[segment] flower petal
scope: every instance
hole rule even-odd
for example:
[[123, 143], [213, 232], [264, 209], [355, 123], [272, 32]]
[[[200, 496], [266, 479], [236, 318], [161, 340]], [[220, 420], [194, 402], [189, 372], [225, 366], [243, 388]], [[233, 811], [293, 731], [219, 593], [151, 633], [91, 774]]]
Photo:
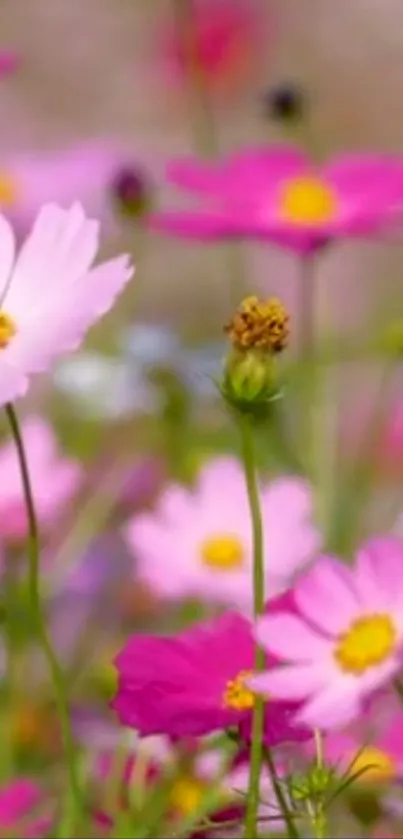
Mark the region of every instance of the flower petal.
[[7, 290], [7, 286], [13, 267], [15, 255], [15, 239], [13, 230], [7, 219], [2, 215], [0, 215], [0, 300], [2, 300], [4, 295]]
[[296, 715], [295, 720], [310, 727], [324, 730], [343, 727], [347, 725], [359, 715], [361, 707], [359, 691], [350, 684], [342, 681], [338, 684], [333, 682], [327, 687], [322, 690], [312, 699]]
[[295, 587], [294, 592], [295, 601], [298, 608], [307, 619], [326, 632], [333, 633], [340, 633], [360, 612], [360, 605], [352, 587], [348, 585], [344, 569], [338, 561], [328, 557], [320, 557], [307, 574], [300, 578]]
[[326, 666], [309, 664], [303, 665], [276, 667], [264, 673], [251, 677], [247, 682], [248, 686], [257, 693], [283, 700], [300, 700], [305, 698], [326, 685], [327, 675]]
[[276, 614], [263, 617], [258, 621], [255, 633], [258, 642], [262, 647], [280, 658], [301, 662], [308, 662], [329, 655], [329, 642], [322, 636], [316, 633], [311, 629], [300, 619], [294, 615]]

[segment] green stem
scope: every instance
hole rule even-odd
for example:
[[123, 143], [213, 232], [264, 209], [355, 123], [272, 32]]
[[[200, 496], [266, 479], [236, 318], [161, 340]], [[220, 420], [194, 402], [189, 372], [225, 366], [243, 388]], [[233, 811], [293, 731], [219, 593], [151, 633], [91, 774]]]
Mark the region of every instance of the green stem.
[[16, 449], [20, 471], [28, 521], [28, 591], [34, 625], [37, 633], [37, 637], [42, 649], [49, 668], [54, 687], [69, 777], [69, 794], [68, 811], [64, 820], [64, 831], [63, 836], [67, 838], [73, 834], [81, 809], [81, 798], [80, 785], [76, 765], [74, 741], [71, 728], [69, 710], [63, 672], [51, 644], [42, 610], [39, 582], [40, 572], [40, 550], [38, 525], [27, 457], [16, 411], [12, 404], [7, 404], [5, 410]]
[[315, 297], [316, 291], [314, 269], [314, 260], [311, 255], [302, 257], [300, 275], [298, 278], [298, 316], [299, 320], [298, 327], [298, 346], [299, 352], [304, 364], [308, 364], [313, 353], [315, 334]]
[[[254, 441], [253, 420], [247, 416], [242, 416], [238, 418], [241, 435], [242, 454], [252, 526], [253, 546], [253, 585], [254, 615], [255, 619], [264, 613], [265, 597], [263, 530], [259, 494], [255, 446]], [[260, 795], [259, 791], [262, 762], [262, 753], [264, 729], [264, 703], [262, 698], [257, 696], [252, 717], [252, 732], [250, 756], [250, 772], [245, 821], [245, 839], [252, 839], [257, 836], [257, 824]], [[256, 645], [255, 656], [255, 672], [263, 671], [265, 667], [265, 653], [260, 647]]]
[[299, 833], [295, 825], [292, 813], [290, 812], [282, 786], [278, 778], [272, 755], [270, 749], [264, 748], [263, 752], [265, 760], [270, 776], [273, 787], [282, 816], [287, 827], [287, 831], [288, 839], [299, 839]]

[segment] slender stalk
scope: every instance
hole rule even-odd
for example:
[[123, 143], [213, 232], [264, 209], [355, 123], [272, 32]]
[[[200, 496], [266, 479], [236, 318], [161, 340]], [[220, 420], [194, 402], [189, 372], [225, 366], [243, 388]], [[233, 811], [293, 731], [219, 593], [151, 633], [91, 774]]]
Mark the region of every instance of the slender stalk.
[[[247, 416], [242, 416], [238, 418], [241, 435], [242, 454], [252, 526], [253, 548], [253, 584], [254, 614], [255, 619], [264, 613], [265, 595], [264, 562], [263, 549], [263, 531], [258, 484], [257, 469], [252, 420]], [[252, 735], [250, 757], [250, 772], [245, 821], [245, 839], [252, 839], [257, 836], [257, 821], [260, 796], [259, 789], [262, 764], [262, 754], [264, 727], [264, 703], [262, 698], [257, 696], [252, 717]], [[260, 647], [256, 645], [255, 656], [255, 671], [259, 672], [265, 669], [265, 656]]]
[[[315, 803], [312, 821], [314, 831], [315, 839], [326, 839], [327, 826], [326, 809], [323, 797]], [[318, 770], [322, 770], [324, 766], [324, 760], [323, 737], [321, 731], [318, 729], [314, 729], [314, 736], [316, 755], [316, 766]]]
[[81, 809], [81, 796], [79, 779], [77, 771], [74, 742], [71, 728], [67, 694], [63, 673], [51, 643], [47, 630], [45, 617], [42, 611], [39, 581], [40, 567], [40, 555], [39, 532], [32, 487], [30, 477], [27, 457], [16, 411], [12, 404], [7, 404], [5, 410], [16, 449], [20, 470], [28, 523], [28, 540], [27, 544], [28, 556], [28, 591], [33, 620], [39, 642], [47, 662], [53, 683], [61, 728], [69, 779], [69, 798], [67, 812], [63, 823], [64, 827], [63, 838], [68, 839], [77, 823]]
[[278, 778], [272, 755], [270, 749], [266, 748], [263, 751], [265, 760], [279, 807], [281, 813], [287, 828], [288, 839], [299, 839], [299, 833], [295, 825], [292, 813], [290, 812], [282, 786]]
[[314, 269], [314, 258], [310, 255], [302, 257], [298, 280], [299, 284], [298, 289], [298, 347], [300, 355], [304, 362], [309, 362], [313, 350], [315, 335], [315, 297], [316, 293]]

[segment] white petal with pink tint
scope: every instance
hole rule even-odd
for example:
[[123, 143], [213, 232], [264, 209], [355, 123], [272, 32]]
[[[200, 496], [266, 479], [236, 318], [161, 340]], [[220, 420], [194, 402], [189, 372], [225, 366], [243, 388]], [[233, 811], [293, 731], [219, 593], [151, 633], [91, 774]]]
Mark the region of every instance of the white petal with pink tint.
[[326, 667], [316, 664], [299, 664], [292, 666], [275, 667], [264, 673], [251, 677], [247, 682], [251, 689], [261, 694], [275, 697], [279, 699], [300, 700], [307, 698], [314, 692], [325, 687], [327, 678]]
[[2, 300], [4, 295], [7, 290], [7, 285], [13, 268], [15, 255], [15, 237], [11, 226], [5, 217], [0, 214], [0, 300]]
[[320, 630], [332, 633], [338, 633], [344, 630], [360, 613], [360, 605], [348, 576], [343, 573], [340, 563], [327, 557], [320, 557], [312, 568], [299, 580], [295, 588], [294, 595], [297, 606], [304, 616], [317, 625]]
[[255, 633], [258, 643], [275, 656], [288, 660], [302, 662], [308, 662], [318, 657], [326, 657], [329, 653], [329, 641], [325, 638], [309, 628], [301, 619], [292, 615], [280, 614], [261, 618], [258, 622]]

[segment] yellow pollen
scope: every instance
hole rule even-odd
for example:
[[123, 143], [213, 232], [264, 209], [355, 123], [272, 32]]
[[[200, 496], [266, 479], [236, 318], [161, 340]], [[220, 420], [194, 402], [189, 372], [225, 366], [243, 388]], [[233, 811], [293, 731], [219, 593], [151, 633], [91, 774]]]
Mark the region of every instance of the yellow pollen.
[[208, 539], [203, 542], [201, 548], [201, 556], [203, 563], [214, 570], [223, 571], [230, 571], [237, 570], [243, 566], [245, 561], [245, 555], [244, 548], [238, 537], [224, 534], [219, 534]]
[[6, 313], [0, 309], [0, 349], [6, 348], [12, 339], [16, 335], [17, 329], [15, 323], [11, 317]]
[[279, 206], [281, 217], [286, 221], [290, 221], [302, 225], [310, 225], [325, 224], [335, 217], [337, 210], [337, 197], [334, 191], [325, 181], [315, 177], [299, 177], [285, 181], [282, 186], [279, 198]]
[[11, 207], [16, 204], [19, 194], [18, 186], [13, 178], [5, 173], [0, 173], [0, 207], [7, 208]]
[[175, 813], [185, 816], [189, 816], [199, 809], [203, 798], [206, 792], [206, 785], [204, 781], [192, 775], [179, 777], [174, 783], [169, 795], [170, 804]]
[[255, 696], [251, 690], [245, 685], [245, 681], [253, 675], [253, 671], [241, 671], [234, 679], [227, 682], [223, 696], [223, 707], [233, 709], [239, 711], [253, 709], [255, 702]]
[[257, 349], [273, 353], [281, 352], [287, 345], [289, 334], [289, 316], [280, 300], [276, 298], [270, 298], [265, 301], [261, 301], [255, 296], [251, 296], [243, 300], [231, 321], [226, 325], [225, 330], [232, 344], [239, 350]]
[[338, 643], [333, 656], [343, 671], [359, 676], [369, 668], [380, 664], [390, 655], [394, 648], [397, 636], [396, 628], [389, 615], [390, 614], [375, 614], [357, 619], [351, 625], [348, 631], [339, 636]]
[[350, 768], [350, 774], [353, 775], [358, 772], [362, 772], [359, 778], [360, 783], [385, 782], [390, 781], [396, 777], [396, 763], [386, 752], [373, 746], [368, 746], [359, 753]]

